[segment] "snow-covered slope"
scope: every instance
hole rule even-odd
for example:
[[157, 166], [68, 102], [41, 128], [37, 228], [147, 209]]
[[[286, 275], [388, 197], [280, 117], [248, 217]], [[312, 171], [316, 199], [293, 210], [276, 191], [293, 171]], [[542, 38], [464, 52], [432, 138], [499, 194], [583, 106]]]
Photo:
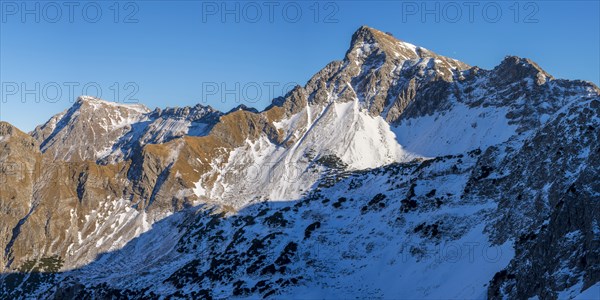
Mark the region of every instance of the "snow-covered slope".
[[404, 146], [406, 150], [419, 155], [429, 157], [434, 157], [442, 155], [457, 154], [478, 148], [483, 149], [506, 141], [515, 134], [516, 125], [509, 125], [509, 120], [505, 117], [507, 113], [507, 108], [483, 107], [472, 108], [457, 102], [451, 109], [428, 116], [403, 120], [393, 128], [400, 144]]
[[394, 162], [405, 162], [420, 157], [432, 157], [463, 153], [477, 149], [484, 151], [489, 147], [510, 141], [517, 147], [537, 128], [546, 122], [562, 108], [584, 97], [596, 95], [597, 91], [593, 85], [554, 80], [538, 66], [529, 60], [509, 56], [494, 70], [482, 70], [398, 40], [380, 31], [362, 27], [354, 35], [344, 61], [331, 63], [310, 79], [306, 86], [296, 88], [282, 99], [278, 99], [261, 114], [268, 115], [279, 106], [285, 111], [282, 116], [271, 121], [280, 136], [275, 142], [266, 131], [257, 139], [249, 139], [229, 152], [228, 158], [222, 157], [196, 184], [199, 197], [239, 208], [253, 202], [267, 200], [296, 199], [310, 188], [322, 174], [322, 163], [334, 163], [337, 167], [350, 170], [374, 168]]
[[[396, 39], [380, 31], [362, 26], [354, 35], [343, 60], [330, 63], [308, 81], [260, 112], [243, 106], [223, 114], [204, 106], [150, 110], [140, 105], [126, 106], [86, 97], [32, 132], [39, 145], [24, 138], [16, 143], [6, 129], [0, 143], [10, 159], [25, 144], [36, 159], [27, 163], [49, 169], [38, 177], [23, 180], [25, 195], [7, 194], [7, 207], [23, 207], [1, 231], [11, 236], [2, 240], [7, 273], [0, 279], [0, 295], [70, 298], [159, 298], [168, 296], [187, 298], [431, 298], [540, 298], [573, 297], [600, 281], [598, 181], [600, 91], [592, 83], [554, 79], [531, 60], [508, 56], [493, 70], [483, 70]], [[55, 184], [47, 179], [57, 176], [51, 167], [66, 162], [65, 183]], [[33, 270], [47, 272], [29, 278]], [[38, 145], [44, 154], [33, 151]]]
[[265, 136], [253, 141], [247, 140], [243, 146], [233, 149], [226, 164], [206, 174], [203, 178], [218, 175], [212, 186], [205, 186], [202, 181], [197, 184], [202, 187], [197, 195], [205, 198], [215, 200], [237, 207], [247, 206], [249, 199], [254, 202], [268, 200], [276, 201], [297, 199], [312, 186], [321, 175], [325, 166], [352, 170], [372, 168], [396, 162], [413, 160], [415, 156], [406, 153], [398, 143], [388, 124], [379, 116], [372, 117], [365, 111], [361, 109], [357, 99], [352, 102], [341, 102], [332, 101], [325, 105], [308, 105], [299, 112], [274, 124], [278, 129], [283, 131], [287, 147], [281, 147], [273, 143]]

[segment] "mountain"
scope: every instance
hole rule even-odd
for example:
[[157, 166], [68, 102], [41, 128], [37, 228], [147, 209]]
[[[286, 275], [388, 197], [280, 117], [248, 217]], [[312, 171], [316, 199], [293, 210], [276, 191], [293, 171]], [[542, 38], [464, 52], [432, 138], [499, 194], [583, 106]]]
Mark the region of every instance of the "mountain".
[[509, 55], [493, 70], [483, 70], [400, 40], [364, 25], [355, 32], [344, 58], [326, 65], [305, 84], [276, 99], [263, 112], [240, 106], [224, 114], [204, 106], [151, 110], [141, 105], [123, 105], [83, 96], [70, 109], [57, 115], [28, 135], [8, 124], [0, 123], [1, 175], [8, 182], [2, 190], [2, 266], [0, 297], [85, 298], [159, 298], [167, 296], [189, 298], [347, 298], [352, 297], [405, 298], [570, 298], [600, 290], [600, 236], [599, 221], [600, 89], [589, 82], [556, 79], [530, 60]]
[[56, 115], [43, 125], [37, 127], [31, 134], [41, 146], [41, 150], [51, 156], [56, 160], [73, 161], [83, 161], [87, 160], [105, 163], [114, 163], [129, 159], [142, 145], [161, 143], [186, 135], [201, 136], [207, 133], [221, 114], [210, 107], [198, 105], [194, 107], [157, 109], [153, 111], [140, 104], [119, 104], [102, 100], [87, 96], [81, 96], [71, 108], [66, 111]]

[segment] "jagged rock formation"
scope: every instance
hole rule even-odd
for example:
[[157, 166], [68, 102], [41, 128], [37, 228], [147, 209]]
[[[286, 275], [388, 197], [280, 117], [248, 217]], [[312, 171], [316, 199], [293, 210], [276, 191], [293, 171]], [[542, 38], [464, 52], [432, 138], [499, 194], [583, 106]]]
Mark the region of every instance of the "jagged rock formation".
[[41, 146], [41, 150], [57, 160], [68, 161], [96, 161], [103, 164], [119, 162], [131, 158], [143, 145], [162, 143], [187, 135], [194, 136], [201, 136], [206, 134], [218, 119], [220, 113], [211, 108], [198, 105], [194, 107], [157, 109], [153, 111], [140, 104], [117, 104], [86, 96], [78, 97], [74, 105], [68, 110], [53, 117], [47, 122], [33, 130], [32, 135]]
[[[0, 191], [2, 266], [0, 296], [73, 298], [246, 297], [301, 297], [468, 298], [569, 298], [595, 285], [600, 279], [598, 267], [599, 217], [600, 90], [591, 83], [555, 79], [529, 59], [508, 56], [494, 70], [483, 70], [396, 39], [372, 28], [362, 27], [355, 33], [343, 60], [332, 63], [261, 112], [242, 106], [224, 114], [205, 106], [151, 110], [141, 105], [119, 105], [88, 97], [80, 97], [70, 110], [60, 113], [28, 135], [5, 123], [0, 123], [0, 174], [5, 183]], [[496, 258], [488, 252], [500, 251]]]

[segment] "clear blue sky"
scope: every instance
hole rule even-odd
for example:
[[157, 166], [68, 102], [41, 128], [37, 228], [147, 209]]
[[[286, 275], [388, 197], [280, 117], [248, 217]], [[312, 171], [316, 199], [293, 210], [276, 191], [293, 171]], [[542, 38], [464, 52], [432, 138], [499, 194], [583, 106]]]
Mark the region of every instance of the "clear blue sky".
[[[221, 2], [177, 1], [121, 2], [115, 7], [112, 1], [84, 4], [70, 8], [63, 3], [58, 7], [42, 2], [31, 1], [24, 3], [2, 1], [0, 28], [0, 78], [3, 84], [0, 105], [0, 118], [28, 131], [72, 105], [70, 84], [75, 95], [81, 94], [84, 84], [98, 85], [102, 91], [102, 99], [122, 102], [132, 98], [152, 108], [207, 104], [224, 111], [239, 105], [234, 98], [246, 96], [254, 100], [240, 102], [261, 109], [270, 103], [268, 85], [279, 84], [272, 89], [276, 97], [285, 92], [283, 85], [292, 82], [302, 84], [330, 61], [342, 59], [348, 47], [352, 33], [362, 24], [392, 33], [398, 38], [483, 68], [493, 68], [508, 54], [531, 58], [556, 77], [600, 82], [600, 9], [598, 1], [546, 1], [524, 2], [481, 2], [469, 9], [469, 1], [442, 2], [364, 1], [320, 2], [317, 8], [314, 1], [285, 3], [270, 7], [266, 2], [227, 2], [224, 8]], [[234, 10], [223, 19], [222, 8]], [[234, 92], [222, 94], [221, 84]], [[257, 98], [255, 86], [260, 86], [261, 96]], [[58, 99], [55, 94], [58, 85], [62, 94]], [[97, 17], [97, 3], [103, 14]], [[434, 11], [423, 16], [424, 9]], [[96, 94], [92, 86], [87, 94]], [[35, 91], [24, 93], [23, 88]], [[302, 15], [295, 14], [299, 7]], [[22, 15], [25, 10], [34, 12]]]

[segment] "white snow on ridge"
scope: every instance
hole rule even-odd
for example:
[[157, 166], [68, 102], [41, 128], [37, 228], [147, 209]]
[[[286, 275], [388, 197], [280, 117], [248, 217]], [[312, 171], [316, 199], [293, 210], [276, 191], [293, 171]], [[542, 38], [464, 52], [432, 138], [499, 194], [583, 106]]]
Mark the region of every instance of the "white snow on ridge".
[[195, 183], [195, 188], [193, 190], [194, 194], [198, 196], [198, 197], [205, 196], [206, 194], [206, 190], [203, 188], [202, 183], [201, 181]]
[[495, 107], [482, 107], [472, 108], [460, 103], [455, 103], [452, 109], [444, 112], [428, 116], [404, 120], [398, 125], [391, 129], [396, 135], [398, 142], [403, 146], [405, 150], [420, 156], [431, 157], [463, 153], [478, 148], [484, 148], [507, 141], [511, 136], [515, 135], [516, 125], [509, 125], [506, 117], [507, 109]]
[[281, 147], [270, 142], [265, 135], [255, 141], [246, 141], [245, 145], [235, 149], [230, 153], [228, 161], [223, 168], [219, 169], [220, 174], [212, 187], [206, 187], [206, 198], [219, 199], [230, 205], [241, 207], [256, 199], [276, 201], [297, 199], [314, 184], [321, 175], [315, 168], [323, 168], [314, 162], [321, 157], [332, 155], [338, 158], [351, 170], [375, 168], [395, 162], [413, 160], [414, 156], [404, 151], [397, 141], [387, 122], [383, 118], [370, 116], [367, 111], [361, 109], [358, 100], [348, 102], [332, 101], [324, 106], [310, 105], [287, 119], [274, 123], [277, 128], [287, 130], [286, 134], [292, 143], [287, 147]]
[[90, 96], [83, 95], [78, 98], [85, 101], [91, 105], [95, 108], [99, 108], [103, 105], [113, 107], [120, 107], [132, 110], [134, 110], [139, 113], [147, 113], [151, 110], [142, 104], [136, 103], [121, 103], [109, 101]]
[[[125, 246], [128, 242], [146, 232], [152, 228], [151, 221], [145, 212], [140, 212], [132, 208], [132, 202], [121, 198], [117, 199], [112, 199], [107, 198], [105, 202], [100, 202], [98, 208], [91, 210], [90, 215], [85, 215], [85, 222], [78, 226], [67, 230], [66, 235], [71, 236], [72, 242], [68, 247], [65, 260], [72, 266], [66, 270], [72, 270], [96, 259], [97, 255], [103, 253], [118, 250]], [[78, 224], [76, 210], [71, 209], [70, 213], [71, 223]], [[156, 216], [157, 219], [161, 219], [169, 215], [167, 214]]]
[[340, 134], [341, 141], [333, 137], [334, 144], [331, 148], [338, 142], [346, 143], [346, 146], [336, 151], [344, 162], [348, 164], [351, 169], [364, 169], [377, 167], [394, 162], [410, 160], [412, 157], [403, 151], [402, 147], [397, 142], [395, 136], [387, 122], [379, 116], [375, 117], [370, 116], [365, 112], [360, 111], [358, 107], [358, 103], [356, 101], [345, 103], [333, 103], [336, 114], [335, 127], [347, 128], [351, 131], [344, 136], [343, 133], [334, 133], [334, 135]]

